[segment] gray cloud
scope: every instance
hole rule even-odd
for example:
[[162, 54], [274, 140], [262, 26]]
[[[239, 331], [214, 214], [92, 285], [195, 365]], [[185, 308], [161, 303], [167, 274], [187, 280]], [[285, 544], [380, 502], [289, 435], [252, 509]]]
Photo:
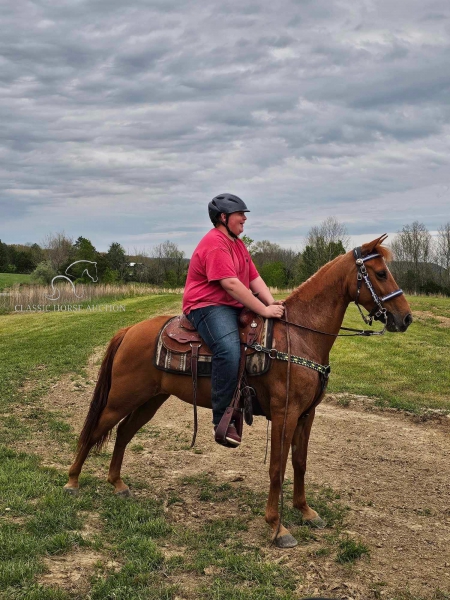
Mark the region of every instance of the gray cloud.
[[205, 206], [210, 197], [226, 189], [242, 195], [252, 209], [247, 229], [256, 239], [268, 238], [283, 244], [299, 244], [309, 228], [331, 214], [346, 223], [353, 236], [395, 230], [417, 218], [433, 230], [450, 218], [447, 198], [439, 193], [449, 185], [449, 104], [450, 12], [445, 0], [393, 2], [368, 0], [362, 3], [282, 0], [272, 5], [234, 0], [202, 4], [176, 0], [133, 1], [129, 7], [116, 0], [55, 3], [31, 0], [6, 6], [0, 25], [0, 118], [2, 123], [0, 177], [0, 238], [8, 243], [41, 240], [47, 232], [64, 229], [68, 234], [88, 236], [102, 250], [113, 240], [150, 246], [168, 236], [189, 253], [208, 224]]

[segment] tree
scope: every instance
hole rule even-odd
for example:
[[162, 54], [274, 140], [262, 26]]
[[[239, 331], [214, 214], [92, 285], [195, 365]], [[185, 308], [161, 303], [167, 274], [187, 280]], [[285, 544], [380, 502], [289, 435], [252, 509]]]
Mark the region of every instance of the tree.
[[25, 251], [21, 250], [16, 252], [15, 259], [16, 272], [21, 273], [31, 273], [36, 266], [37, 266], [34, 262], [30, 251]]
[[247, 249], [250, 255], [252, 255], [253, 250], [253, 246], [254, 240], [245, 234], [240, 238], [242, 242], [243, 242]]
[[283, 252], [283, 248], [278, 244], [271, 242], [268, 240], [263, 240], [252, 243], [252, 257], [255, 264], [258, 268], [262, 268], [266, 263], [271, 263], [280, 260]]
[[281, 261], [276, 261], [278, 262], [267, 263], [261, 268], [260, 274], [263, 279], [268, 286], [283, 288], [286, 286], [286, 274], [284, 266]]
[[436, 257], [438, 264], [446, 270], [446, 271], [442, 278], [442, 282], [446, 287], [450, 287], [450, 221], [439, 228], [436, 243]]
[[50, 261], [54, 270], [59, 273], [63, 273], [65, 268], [69, 265], [74, 256], [75, 252], [74, 253], [73, 239], [66, 236], [64, 232], [53, 234], [48, 234], [44, 240], [42, 245], [47, 251], [48, 260]]
[[427, 279], [432, 279], [430, 272], [429, 263], [432, 253], [432, 237], [424, 224], [416, 221], [411, 224], [406, 225], [398, 232], [391, 245], [396, 262], [393, 270], [401, 285], [407, 271], [411, 271], [412, 275], [408, 277], [408, 288], [416, 294], [424, 284]]
[[300, 268], [300, 276], [302, 281], [304, 281], [310, 277], [325, 264], [331, 260], [342, 254], [345, 254], [345, 248], [340, 240], [336, 242], [331, 241], [327, 244], [323, 238], [317, 237], [314, 245], [307, 245], [302, 254], [302, 260]]
[[307, 244], [302, 254], [301, 263], [299, 267], [300, 279], [303, 281], [309, 278], [319, 269], [324, 265], [338, 256], [345, 253], [350, 241], [346, 228], [334, 217], [329, 217], [318, 226], [315, 226], [310, 229], [307, 236]]
[[52, 279], [58, 274], [49, 260], [43, 261], [37, 265], [36, 269], [31, 273], [31, 280], [34, 282], [43, 284], [47, 285], [51, 283]]
[[[74, 252], [70, 259], [71, 262], [80, 261], [86, 261], [97, 262], [98, 254], [94, 246], [90, 240], [80, 235], [73, 245]], [[70, 268], [70, 273], [72, 274], [78, 279], [82, 280], [83, 282], [90, 283], [91, 279], [85, 274], [83, 274], [87, 267], [86, 263], [79, 263]], [[90, 272], [94, 272], [92, 268]], [[66, 265], [66, 267], [70, 265]]]
[[4, 243], [3, 244], [0, 239], [0, 272], [7, 272], [8, 267], [9, 263], [9, 256], [8, 245]]
[[187, 270], [187, 263], [184, 259], [184, 252], [178, 249], [177, 244], [167, 240], [154, 248], [152, 254], [156, 268], [156, 283], [161, 284], [165, 284], [171, 286], [179, 286], [184, 284]]
[[73, 245], [75, 254], [75, 260], [86, 260], [95, 261], [97, 256], [97, 252], [94, 246], [90, 240], [80, 235]]
[[336, 244], [340, 242], [345, 252], [349, 246], [350, 240], [346, 227], [342, 224], [334, 217], [328, 217], [318, 226], [312, 227], [308, 233], [307, 240], [307, 245], [315, 247], [319, 244], [324, 248], [327, 248], [330, 253], [329, 256], [323, 256], [324, 264], [332, 259], [331, 255], [332, 243]]
[[119, 279], [124, 279], [127, 274], [128, 260], [126, 256], [125, 251], [121, 244], [117, 242], [113, 242], [110, 246], [106, 255], [106, 259], [109, 269], [113, 271], [117, 272]]
[[102, 283], [107, 284], [111, 284], [116, 283], [119, 281], [120, 277], [119, 272], [116, 270], [112, 269], [108, 266], [104, 271], [102, 277]]
[[45, 253], [41, 247], [36, 243], [34, 243], [30, 245], [30, 253], [33, 261], [36, 267], [41, 261], [42, 263], [45, 259]]

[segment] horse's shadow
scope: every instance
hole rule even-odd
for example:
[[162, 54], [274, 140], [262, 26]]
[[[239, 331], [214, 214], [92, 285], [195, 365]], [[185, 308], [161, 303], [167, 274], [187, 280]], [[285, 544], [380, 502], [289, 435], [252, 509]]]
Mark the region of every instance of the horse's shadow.
[[[69, 271], [75, 264], [83, 263], [87, 263], [94, 266], [95, 274], [94, 278], [89, 272], [87, 267], [84, 269], [81, 275], [82, 277], [85, 273], [94, 283], [98, 281], [97, 262], [85, 260], [79, 260], [72, 263], [67, 267], [65, 271], [65, 275], [58, 275], [52, 278], [51, 285], [53, 293], [52, 296], [46, 296], [47, 299], [54, 301], [58, 300], [60, 297], [60, 289], [54, 286], [54, 282], [58, 280], [64, 280], [68, 282], [72, 287], [73, 294], [77, 298], [83, 298], [83, 292], [80, 296], [76, 293], [76, 289], [74, 283], [71, 278], [76, 279], [75, 275], [70, 274]], [[54, 295], [57, 293], [57, 296]]]

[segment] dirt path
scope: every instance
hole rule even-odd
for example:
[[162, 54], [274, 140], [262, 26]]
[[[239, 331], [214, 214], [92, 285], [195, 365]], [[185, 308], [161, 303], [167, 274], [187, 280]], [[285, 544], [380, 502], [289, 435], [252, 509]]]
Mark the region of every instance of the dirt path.
[[[350, 508], [346, 520], [347, 534], [363, 541], [370, 548], [370, 560], [359, 561], [352, 567], [339, 566], [332, 557], [311, 558], [311, 546], [301, 545], [292, 550], [282, 551], [269, 546], [266, 526], [261, 516], [253, 522], [254, 539], [272, 560], [282, 560], [302, 576], [304, 583], [302, 595], [324, 593], [336, 598], [408, 598], [408, 592], [415, 598], [431, 598], [437, 589], [447, 594], [450, 590], [450, 419], [439, 422], [415, 423], [406, 415], [368, 411], [358, 407], [344, 408], [325, 401], [319, 406], [310, 441], [307, 481], [323, 486], [329, 486], [341, 494], [342, 502]], [[213, 442], [209, 411], [200, 410], [196, 453], [187, 449], [192, 432], [192, 408], [171, 397], [147, 427], [131, 443], [125, 457], [123, 472], [125, 480], [132, 484], [139, 479], [153, 482], [152, 493], [169, 492], [179, 477], [208, 471], [220, 481], [234, 481], [255, 491], [268, 492], [268, 465], [263, 464], [266, 435], [266, 420], [256, 418], [253, 427], [244, 429], [244, 442], [238, 450], [224, 449]], [[83, 387], [67, 378], [59, 383], [45, 400], [45, 408], [64, 414], [76, 431], [80, 430], [92, 392], [92, 384]], [[65, 467], [71, 458], [55, 445], [32, 440], [26, 449], [40, 453], [48, 464]], [[190, 524], [203, 517], [202, 510], [214, 510], [202, 506], [193, 498], [185, 498], [185, 505], [170, 507], [173, 520]], [[105, 478], [107, 473], [96, 466], [94, 472]], [[292, 468], [288, 465], [287, 477], [292, 477]], [[91, 364], [93, 374], [97, 367]]]
[[[332, 587], [323, 583], [326, 578], [336, 579], [335, 584], [340, 588], [343, 580], [347, 582], [354, 580], [355, 592], [361, 593], [383, 582], [392, 589], [409, 589], [413, 594], [426, 597], [437, 589], [450, 591], [450, 441], [448, 430], [428, 424], [415, 424], [403, 416], [346, 409], [324, 402], [318, 409], [311, 436], [307, 477], [311, 482], [332, 487], [350, 508], [347, 523], [349, 534], [362, 539], [370, 549], [372, 559], [347, 574], [331, 562], [323, 563], [310, 573], [320, 589]], [[251, 428], [246, 428], [243, 446], [236, 451], [230, 451], [213, 444], [209, 413], [202, 410], [198, 445], [203, 454], [156, 451], [154, 442], [145, 445], [147, 453], [138, 457], [128, 454], [124, 471], [131, 474], [139, 463], [161, 465], [165, 472], [166, 481], [191, 473], [206, 471], [228, 480], [242, 477], [246, 486], [263, 491], [268, 490], [268, 467], [263, 464], [266, 434], [266, 421], [260, 417]], [[170, 430], [189, 438], [192, 417], [190, 408], [172, 397], [154, 418], [152, 425], [166, 431]], [[293, 562], [306, 550], [300, 546], [290, 552]], [[292, 469], [289, 465], [286, 477], [293, 477]], [[281, 552], [274, 550], [270, 553], [277, 555]]]

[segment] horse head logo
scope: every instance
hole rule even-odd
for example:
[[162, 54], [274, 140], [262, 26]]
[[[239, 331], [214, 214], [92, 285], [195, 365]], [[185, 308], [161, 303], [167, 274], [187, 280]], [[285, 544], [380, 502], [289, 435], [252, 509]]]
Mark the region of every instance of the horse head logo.
[[[65, 275], [58, 275], [54, 277], [51, 282], [51, 285], [53, 293], [52, 296], [46, 296], [47, 299], [54, 301], [58, 300], [60, 297], [60, 290], [53, 285], [56, 280], [64, 280], [68, 282], [72, 287], [73, 293], [76, 298], [83, 298], [83, 292], [81, 295], [77, 295], [74, 283], [73, 283], [72, 279], [75, 279], [75, 275], [74, 275], [69, 272], [72, 267], [77, 264], [81, 263], [85, 263], [88, 265], [92, 265], [91, 267], [87, 266], [83, 271], [81, 275], [82, 277], [85, 273], [94, 283], [98, 282], [97, 266], [97, 262], [86, 260], [79, 260], [72, 263], [67, 267], [65, 271]], [[90, 273], [94, 273], [94, 276]]]

